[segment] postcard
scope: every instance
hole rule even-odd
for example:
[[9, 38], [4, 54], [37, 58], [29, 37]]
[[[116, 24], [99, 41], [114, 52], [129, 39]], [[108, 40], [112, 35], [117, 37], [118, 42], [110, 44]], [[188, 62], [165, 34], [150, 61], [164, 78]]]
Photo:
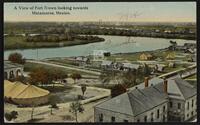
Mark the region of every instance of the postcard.
[[91, 123], [107, 122], [109, 123], [140, 122], [197, 122], [197, 47], [196, 2], [29, 2], [27, 3], [17, 2], [4, 3], [4, 122], [9, 123]]

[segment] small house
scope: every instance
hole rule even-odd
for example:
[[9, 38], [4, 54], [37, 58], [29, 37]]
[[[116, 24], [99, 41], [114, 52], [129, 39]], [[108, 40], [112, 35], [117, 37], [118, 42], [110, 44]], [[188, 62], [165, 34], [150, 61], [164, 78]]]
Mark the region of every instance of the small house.
[[90, 59], [89, 58], [80, 56], [81, 57], [77, 57], [76, 56], [75, 61], [79, 66], [84, 65], [86, 65], [90, 63]]
[[152, 60], [154, 58], [153, 55], [152, 55], [148, 53], [142, 53], [140, 56], [140, 60]]
[[168, 65], [169, 68], [175, 68], [175, 63], [174, 62], [170, 62]]
[[125, 71], [132, 70], [136, 70], [141, 67], [140, 66], [139, 64], [125, 63], [121, 63], [123, 64], [123, 68]]
[[169, 53], [168, 55], [167, 53], [166, 59], [169, 60], [174, 60], [175, 56], [175, 54], [173, 53]]
[[196, 62], [197, 58], [196, 59], [196, 55], [192, 55], [188, 57], [187, 61], [190, 62]]
[[109, 69], [113, 69], [113, 62], [112, 61], [104, 60], [103, 62], [102, 60], [101, 67], [101, 68], [109, 70]]
[[167, 65], [161, 64], [156, 64], [155, 66], [155, 70], [158, 72], [163, 72], [166, 66]]

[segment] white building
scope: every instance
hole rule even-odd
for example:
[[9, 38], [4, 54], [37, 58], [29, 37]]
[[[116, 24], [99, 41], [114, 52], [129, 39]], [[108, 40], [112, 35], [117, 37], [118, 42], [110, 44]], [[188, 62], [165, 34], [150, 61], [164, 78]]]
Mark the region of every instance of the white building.
[[104, 60], [104, 57], [109, 56], [110, 56], [110, 52], [103, 50], [93, 50], [93, 60], [96, 61], [100, 61]]
[[197, 89], [185, 81], [180, 78], [171, 79], [167, 80], [163, 80], [159, 78], [155, 78], [151, 80], [145, 79], [145, 82], [131, 89], [127, 92], [95, 106], [94, 109], [94, 121], [97, 122], [157, 122], [178, 121], [186, 121], [190, 119], [196, 115], [196, 99]]
[[23, 70], [24, 66], [19, 64], [13, 63], [9, 61], [4, 61], [4, 80], [9, 79], [16, 78], [18, 76], [23, 75]]

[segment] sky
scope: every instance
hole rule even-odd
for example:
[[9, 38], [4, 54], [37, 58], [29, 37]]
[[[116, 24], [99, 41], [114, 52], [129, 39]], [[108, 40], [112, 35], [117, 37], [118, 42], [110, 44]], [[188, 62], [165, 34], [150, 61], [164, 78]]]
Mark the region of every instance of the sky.
[[[41, 22], [46, 21], [59, 22], [78, 21], [76, 22], [83, 21], [100, 21], [98, 20], [107, 21], [117, 21], [140, 22], [196, 22], [196, 2], [112, 2], [101, 3], [99, 2], [89, 2], [91, 3], [84, 2], [60, 3], [62, 2], [50, 3], [46, 3], [4, 3], [4, 22], [10, 21], [15, 22], [37, 22], [37, 21]], [[88, 7], [88, 10], [67, 10], [64, 12], [69, 12], [69, 15], [32, 15], [32, 10], [20, 10], [18, 6], [29, 7], [45, 7], [43, 6], [54, 7], [63, 6], [67, 7], [71, 6], [72, 7]], [[48, 12], [48, 10], [41, 10], [44, 12]], [[36, 11], [42, 11], [40, 10], [33, 10]], [[127, 17], [128, 14], [128, 19]]]

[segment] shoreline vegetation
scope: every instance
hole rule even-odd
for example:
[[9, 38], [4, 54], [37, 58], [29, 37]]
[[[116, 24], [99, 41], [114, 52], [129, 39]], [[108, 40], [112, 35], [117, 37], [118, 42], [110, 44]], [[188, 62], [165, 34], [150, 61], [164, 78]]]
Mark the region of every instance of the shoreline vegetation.
[[64, 23], [46, 22], [15, 22], [13, 23], [9, 22], [5, 22], [4, 33], [5, 46], [4, 47], [5, 50], [22, 49], [48, 48], [68, 46], [79, 45], [97, 42], [101, 42], [106, 40], [95, 35], [109, 35], [113, 36], [142, 37], [156, 38], [173, 39], [196, 40], [196, 24], [190, 23], [177, 23], [179, 24], [173, 23], [163, 23], [159, 24], [155, 23], [151, 24], [146, 23], [136, 24], [116, 25], [114, 22], [112, 23], [99, 24], [99, 22], [68, 22]]
[[[28, 41], [28, 37], [22, 36], [7, 36], [5, 37], [4, 38], [5, 43], [4, 46], [4, 50], [8, 50], [23, 49], [29, 49], [46, 48], [54, 48], [58, 47], [71, 46], [87, 44], [92, 43], [98, 42], [102, 42], [106, 39], [95, 36], [88, 36], [82, 37], [84, 36], [79, 36], [75, 38], [71, 39], [54, 39], [58, 37], [50, 38], [47, 35], [45, 39], [43, 36], [42, 36], [41, 36], [37, 38], [32, 36], [32, 40], [30, 40], [30, 36]], [[42, 39], [41, 37], [42, 37], [44, 38]]]

